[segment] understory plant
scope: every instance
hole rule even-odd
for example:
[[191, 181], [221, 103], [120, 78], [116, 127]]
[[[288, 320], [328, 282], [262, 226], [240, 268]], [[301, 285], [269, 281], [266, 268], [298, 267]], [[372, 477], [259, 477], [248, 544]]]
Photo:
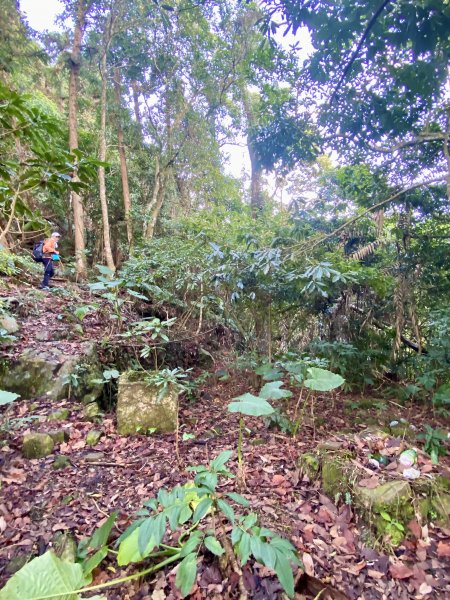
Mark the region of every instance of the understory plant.
[[[302, 566], [293, 544], [270, 530], [259, 525], [257, 515], [249, 511], [237, 516], [229, 500], [246, 510], [249, 506], [248, 500], [237, 493], [218, 491], [219, 480], [234, 478], [226, 466], [232, 455], [232, 451], [224, 451], [207, 465], [188, 467], [195, 475], [194, 480], [170, 490], [160, 489], [156, 498], [145, 501], [135, 520], [121, 535], [116, 542], [117, 553], [108, 548], [107, 541], [115, 519], [115, 514], [88, 540], [79, 544], [76, 563], [60, 559], [51, 550], [33, 560], [15, 574], [0, 592], [0, 600], [45, 600], [49, 598], [81, 599], [80, 594], [97, 591], [138, 579], [174, 563], [179, 563], [175, 583], [184, 599], [190, 592], [197, 577], [197, 556], [206, 550], [217, 556], [225, 555], [228, 563], [244, 565], [252, 558], [275, 572], [287, 596], [294, 599], [294, 580], [292, 565]], [[116, 554], [118, 566], [145, 563], [145, 568], [130, 575], [92, 586], [88, 585], [93, 569], [97, 567], [109, 552]], [[104, 596], [95, 596], [96, 600], [103, 600]]]

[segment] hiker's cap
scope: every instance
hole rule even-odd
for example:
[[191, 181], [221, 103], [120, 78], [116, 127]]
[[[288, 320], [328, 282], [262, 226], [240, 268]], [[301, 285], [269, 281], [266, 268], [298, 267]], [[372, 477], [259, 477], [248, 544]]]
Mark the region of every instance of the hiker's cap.
[[52, 235], [52, 237], [61, 237], [60, 233], [58, 232], [53, 232]]

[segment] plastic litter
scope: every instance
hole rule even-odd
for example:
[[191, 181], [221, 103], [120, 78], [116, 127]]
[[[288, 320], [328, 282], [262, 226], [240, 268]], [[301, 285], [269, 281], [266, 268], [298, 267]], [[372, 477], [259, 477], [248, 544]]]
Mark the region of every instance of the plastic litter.
[[403, 471], [403, 476], [407, 479], [413, 480], [419, 478], [421, 474], [419, 470], [411, 467], [412, 468], [408, 468]]
[[412, 449], [408, 449], [401, 453], [400, 458], [399, 456], [399, 461], [401, 465], [408, 468], [413, 466], [416, 462], [417, 458], [417, 454], [416, 450]]

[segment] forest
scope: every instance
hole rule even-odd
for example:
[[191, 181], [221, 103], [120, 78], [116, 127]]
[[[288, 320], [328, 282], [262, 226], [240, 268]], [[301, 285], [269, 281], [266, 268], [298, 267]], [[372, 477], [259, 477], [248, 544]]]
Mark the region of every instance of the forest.
[[444, 599], [450, 595], [450, 1], [446, 0], [58, 0], [59, 10], [41, 30], [33, 29], [26, 12], [30, 1], [0, 0], [0, 600], [221, 600], [327, 600]]

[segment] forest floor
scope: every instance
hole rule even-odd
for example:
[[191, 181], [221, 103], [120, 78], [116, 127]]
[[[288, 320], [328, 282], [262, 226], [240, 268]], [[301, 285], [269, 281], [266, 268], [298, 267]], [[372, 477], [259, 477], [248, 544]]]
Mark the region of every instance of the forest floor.
[[[129, 437], [118, 436], [113, 412], [107, 412], [96, 424], [85, 419], [82, 406], [68, 399], [56, 403], [42, 397], [15, 402], [1, 425], [4, 429], [0, 455], [3, 483], [0, 493], [0, 577], [2, 585], [9, 576], [7, 566], [15, 556], [42, 554], [51, 544], [56, 532], [69, 531], [77, 540], [90, 535], [114, 510], [119, 512], [116, 534], [125, 529], [144, 500], [154, 496], [161, 487], [169, 488], [193, 478], [185, 467], [206, 463], [224, 449], [235, 449], [239, 417], [227, 412], [227, 404], [235, 396], [252, 390], [248, 373], [230, 370], [230, 379], [221, 382], [212, 374], [203, 387], [197, 401], [182, 400], [180, 411], [181, 432], [193, 434], [194, 438], [180, 442], [180, 460], [176, 458], [174, 434], [137, 435]], [[298, 468], [299, 455], [314, 450], [321, 441], [334, 441], [353, 450], [361, 463], [367, 463], [368, 448], [361, 433], [368, 428], [404, 418], [420, 431], [425, 421], [435, 426], [425, 406], [404, 406], [379, 397], [362, 410], [362, 398], [342, 393], [337, 395], [334, 402], [318, 398], [315, 410], [317, 418], [315, 430], [307, 420], [296, 438], [268, 429], [261, 419], [247, 418], [244, 448], [246, 487], [243, 493], [264, 524], [290, 539], [298, 549], [307, 577], [298, 575], [297, 599], [316, 597], [325, 584], [331, 587], [320, 598], [378, 599], [450, 598], [450, 529], [412, 519], [404, 542], [394, 550], [381, 543], [370, 543], [350, 504], [338, 503], [324, 495], [318, 481], [310, 481]], [[68, 407], [69, 417], [57, 425], [68, 431], [68, 441], [60, 444], [55, 452], [69, 457], [70, 465], [59, 471], [52, 467], [55, 455], [37, 460], [27, 460], [21, 454], [21, 439], [28, 430], [54, 430], [55, 423], [47, 419], [49, 412]], [[226, 579], [211, 554], [199, 558], [199, 576], [190, 597], [195, 600], [237, 598], [239, 594], [237, 577], [231, 574]], [[108, 600], [174, 600], [180, 597], [174, 585], [174, 569], [107, 591]], [[23, 319], [19, 348], [35, 344], [37, 332], [61, 326], [54, 313], [70, 309], [70, 300], [49, 294], [41, 301], [36, 313]], [[271, 572], [257, 563], [249, 563], [243, 570], [244, 581], [251, 597], [259, 600], [281, 598], [281, 588]], [[95, 573], [94, 585], [133, 571], [129, 568], [113, 572], [103, 567]], [[449, 472], [450, 464], [446, 456], [436, 468], [422, 454], [421, 465], [425, 472]], [[95, 449], [86, 445], [86, 433], [92, 429], [101, 430], [102, 436]], [[89, 337], [99, 337], [100, 323], [94, 320]], [[220, 489], [233, 492], [236, 483], [232, 479]], [[54, 342], [62, 345], [77, 342], [63, 340]], [[88, 302], [88, 294], [80, 291], [80, 297]], [[237, 469], [235, 456], [229, 469]], [[88, 331], [89, 320], [82, 325]], [[98, 453], [92, 463], [92, 452]]]

